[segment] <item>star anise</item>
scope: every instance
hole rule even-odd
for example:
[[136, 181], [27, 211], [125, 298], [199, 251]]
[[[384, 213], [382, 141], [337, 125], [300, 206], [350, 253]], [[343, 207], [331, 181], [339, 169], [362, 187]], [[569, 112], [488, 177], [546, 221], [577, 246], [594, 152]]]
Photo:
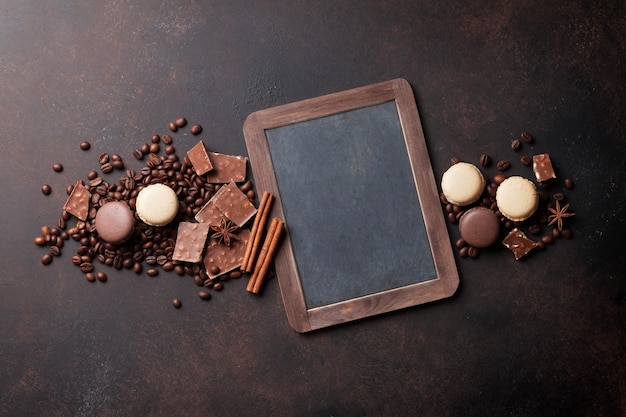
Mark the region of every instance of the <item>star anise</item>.
[[557, 199], [556, 204], [556, 208], [549, 207], [548, 209], [552, 214], [549, 215], [548, 218], [549, 221], [548, 226], [552, 226], [555, 222], [560, 232], [563, 227], [563, 219], [568, 217], [572, 217], [576, 214], [568, 211], [570, 204], [566, 204], [562, 207]]
[[230, 221], [223, 217], [222, 217], [219, 225], [213, 225], [209, 228], [214, 232], [210, 238], [217, 239], [219, 243], [225, 244], [226, 246], [230, 246], [233, 240], [238, 240], [239, 238], [234, 234], [239, 228]]

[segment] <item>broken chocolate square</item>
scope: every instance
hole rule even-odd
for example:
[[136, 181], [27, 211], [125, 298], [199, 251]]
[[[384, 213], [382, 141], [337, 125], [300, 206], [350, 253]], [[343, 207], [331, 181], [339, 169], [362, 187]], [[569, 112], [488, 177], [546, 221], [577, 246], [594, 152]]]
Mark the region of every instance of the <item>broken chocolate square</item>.
[[239, 227], [243, 227], [247, 221], [255, 215], [257, 210], [253, 204], [243, 192], [238, 187], [234, 182], [232, 182], [226, 186], [221, 187], [219, 191], [221, 192], [215, 199], [214, 204], [224, 215]]
[[203, 207], [196, 213], [195, 218], [198, 222], [205, 223], [212, 225], [219, 225], [221, 220], [224, 215], [221, 210], [217, 207], [215, 203], [221, 194], [225, 193], [226, 191], [225, 187], [221, 187]]
[[556, 179], [556, 176], [549, 154], [545, 153], [543, 154], [533, 155], [533, 170], [535, 174], [537, 181], [542, 185], [548, 185], [552, 180]]
[[202, 175], [212, 170], [213, 166], [203, 142], [200, 141], [190, 149], [187, 153], [187, 155], [197, 175]]
[[536, 242], [527, 238], [523, 232], [519, 228], [514, 228], [505, 238], [502, 242], [505, 247], [512, 251], [517, 261], [527, 255], [527, 254], [540, 245]]
[[73, 188], [64, 205], [63, 209], [74, 216], [83, 221], [87, 220], [91, 195], [87, 187], [83, 184], [81, 180], [78, 180]]
[[242, 262], [250, 235], [250, 230], [246, 229], [242, 229], [237, 235], [237, 240], [233, 240], [230, 246], [226, 246], [215, 239], [210, 239], [205, 256], [203, 261], [209, 278], [214, 278], [240, 267]]
[[247, 157], [229, 155], [212, 152], [209, 152], [209, 157], [213, 165], [213, 170], [207, 173], [207, 182], [212, 183], [218, 183], [241, 182], [245, 181], [246, 175]]
[[201, 261], [206, 242], [210, 225], [206, 223], [180, 222], [178, 228], [177, 237], [173, 254], [172, 255], [172, 259], [178, 261], [196, 263]]

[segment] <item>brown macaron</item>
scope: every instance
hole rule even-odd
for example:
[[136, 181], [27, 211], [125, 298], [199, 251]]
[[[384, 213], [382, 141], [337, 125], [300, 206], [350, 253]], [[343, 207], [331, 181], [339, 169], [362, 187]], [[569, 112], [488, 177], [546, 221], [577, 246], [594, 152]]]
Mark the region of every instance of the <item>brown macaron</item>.
[[99, 208], [96, 214], [95, 221], [95, 227], [97, 232], [101, 239], [107, 242], [115, 244], [122, 243], [130, 238], [133, 233], [135, 225], [135, 218], [132, 211], [126, 203], [119, 201], [112, 201]]
[[465, 212], [461, 217], [459, 221], [459, 229], [462, 237], [468, 245], [478, 248], [485, 248], [492, 245], [498, 241], [500, 236], [500, 221], [497, 215], [490, 209], [483, 207], [474, 207]]

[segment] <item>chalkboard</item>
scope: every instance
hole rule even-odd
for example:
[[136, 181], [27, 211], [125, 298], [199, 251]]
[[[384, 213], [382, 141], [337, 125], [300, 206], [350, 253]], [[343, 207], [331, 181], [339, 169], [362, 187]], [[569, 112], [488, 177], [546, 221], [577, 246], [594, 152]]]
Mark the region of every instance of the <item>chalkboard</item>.
[[296, 331], [304, 332], [449, 297], [456, 291], [459, 280], [412, 90], [405, 80], [397, 79], [255, 112], [245, 120], [244, 133], [257, 189], [270, 191], [275, 197], [272, 215], [285, 219], [287, 233], [274, 263], [289, 322]]

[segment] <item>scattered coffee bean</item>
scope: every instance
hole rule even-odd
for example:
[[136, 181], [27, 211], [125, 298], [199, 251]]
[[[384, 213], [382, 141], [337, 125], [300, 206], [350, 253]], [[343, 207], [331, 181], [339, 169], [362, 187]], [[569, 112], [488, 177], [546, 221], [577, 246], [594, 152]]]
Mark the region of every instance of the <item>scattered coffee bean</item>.
[[527, 143], [532, 143], [534, 139], [533, 138], [531, 134], [527, 132], [522, 132], [521, 135], [522, 140]]
[[98, 271], [96, 274], [96, 279], [101, 282], [106, 282], [108, 278], [106, 274], [107, 273], [101, 272], [103, 271]]
[[96, 280], [96, 276], [93, 272], [89, 272], [85, 274], [85, 278], [90, 282], [95, 282]]
[[479, 160], [480, 164], [481, 165], [485, 167], [489, 166], [491, 163], [491, 159], [489, 155], [485, 153], [483, 153], [480, 158]]
[[468, 255], [473, 258], [475, 258], [477, 257], [479, 253], [479, 249], [475, 247], [471, 246], [469, 246], [468, 249]]
[[510, 167], [510, 162], [507, 160], [502, 160], [497, 163], [497, 169], [500, 171], [505, 171], [509, 169]]
[[561, 231], [556, 227], [552, 229], [552, 236], [556, 239], [560, 238], [561, 236]]
[[457, 223], [456, 213], [453, 212], [449, 212], [447, 216], [448, 221], [453, 224]]
[[216, 291], [221, 291], [223, 289], [223, 285], [222, 282], [218, 282], [220, 281], [216, 282], [215, 282], [212, 288]]
[[574, 187], [574, 183], [572, 179], [570, 178], [566, 178], [564, 181], [565, 188], [568, 189], [573, 189]]
[[102, 153], [99, 157], [98, 161], [100, 165], [102, 165], [110, 161], [110, 157], [108, 153]]
[[51, 186], [48, 184], [43, 184], [41, 187], [41, 192], [45, 195], [50, 195], [52, 190]]
[[109, 173], [113, 170], [113, 166], [110, 162], [106, 162], [101, 165], [101, 171], [104, 173]]
[[516, 139], [511, 142], [511, 147], [514, 151], [518, 151], [519, 150], [521, 146], [521, 141], [518, 139]]
[[85, 151], [90, 149], [91, 145], [90, 144], [88, 141], [82, 141], [79, 146], [80, 146], [80, 149]]
[[168, 125], [169, 130], [173, 132], [177, 132], [178, 131], [178, 127], [174, 122], [170, 122]]
[[63, 166], [61, 163], [54, 163], [52, 166], [53, 170], [56, 172], [62, 172], [64, 167]]
[[144, 155], [140, 149], [138, 148], [134, 150], [133, 153], [134, 158], [138, 160], [142, 160]]
[[498, 174], [494, 176], [493, 181], [496, 185], [500, 185], [506, 178], [507, 177], [503, 174]]
[[554, 238], [552, 234], [549, 234], [542, 236], [541, 240], [544, 244], [549, 245], [554, 243]]
[[211, 298], [211, 294], [209, 291], [203, 290], [201, 291], [199, 291], [198, 294], [199, 298], [203, 299], [204, 300], [208, 300]]
[[532, 160], [529, 155], [524, 155], [520, 158], [520, 162], [525, 166], [529, 166], [531, 164]]
[[468, 257], [468, 253], [469, 247], [467, 246], [463, 246], [459, 251], [459, 256], [462, 258], [466, 258]]
[[241, 277], [242, 276], [242, 272], [239, 270], [235, 270], [230, 272], [229, 277], [232, 279], [237, 279]]
[[442, 191], [439, 195], [441, 203], [445, 205], [447, 205], [449, 203], [443, 192]]
[[162, 140], [165, 145], [169, 145], [172, 144], [173, 141], [170, 135], [165, 134], [162, 136]]
[[456, 241], [455, 246], [460, 249], [461, 248], [465, 247], [467, 244], [464, 239], [461, 238]]
[[190, 131], [193, 135], [197, 135], [201, 133], [202, 131], [202, 126], [198, 124], [193, 124], [195, 125], [191, 126]]
[[61, 255], [61, 249], [56, 245], [52, 245], [51, 247], [50, 245], [49, 251], [51, 255], [57, 257]]
[[150, 277], [155, 277], [159, 275], [159, 271], [158, 269], [153, 267], [154, 268], [148, 268], [146, 271], [147, 275], [152, 276]]
[[186, 118], [182, 117], [178, 117], [174, 122], [174, 123], [178, 128], [182, 128], [186, 126], [187, 122]]
[[81, 271], [85, 273], [90, 272], [92, 272], [94, 268], [92, 263], [90, 262], [82, 262], [79, 267]]
[[41, 263], [44, 265], [49, 265], [53, 260], [53, 256], [49, 253], [47, 253], [43, 255], [41, 259]]
[[530, 225], [528, 229], [531, 234], [538, 235], [541, 233], [541, 226], [537, 224], [532, 224], [534, 225]]
[[151, 143], [159, 143], [159, 142], [161, 139], [160, 135], [155, 133], [151, 137]]
[[181, 300], [180, 300], [176, 298], [172, 301], [174, 308], [178, 309], [181, 308], [182, 304]]
[[560, 192], [556, 192], [558, 193], [553, 194], [553, 199], [556, 201], [562, 201], [566, 198], [565, 197], [564, 193]]
[[561, 234], [564, 238], [569, 239], [570, 239], [573, 237], [573, 233], [572, 233], [571, 229], [563, 229], [561, 232]]

